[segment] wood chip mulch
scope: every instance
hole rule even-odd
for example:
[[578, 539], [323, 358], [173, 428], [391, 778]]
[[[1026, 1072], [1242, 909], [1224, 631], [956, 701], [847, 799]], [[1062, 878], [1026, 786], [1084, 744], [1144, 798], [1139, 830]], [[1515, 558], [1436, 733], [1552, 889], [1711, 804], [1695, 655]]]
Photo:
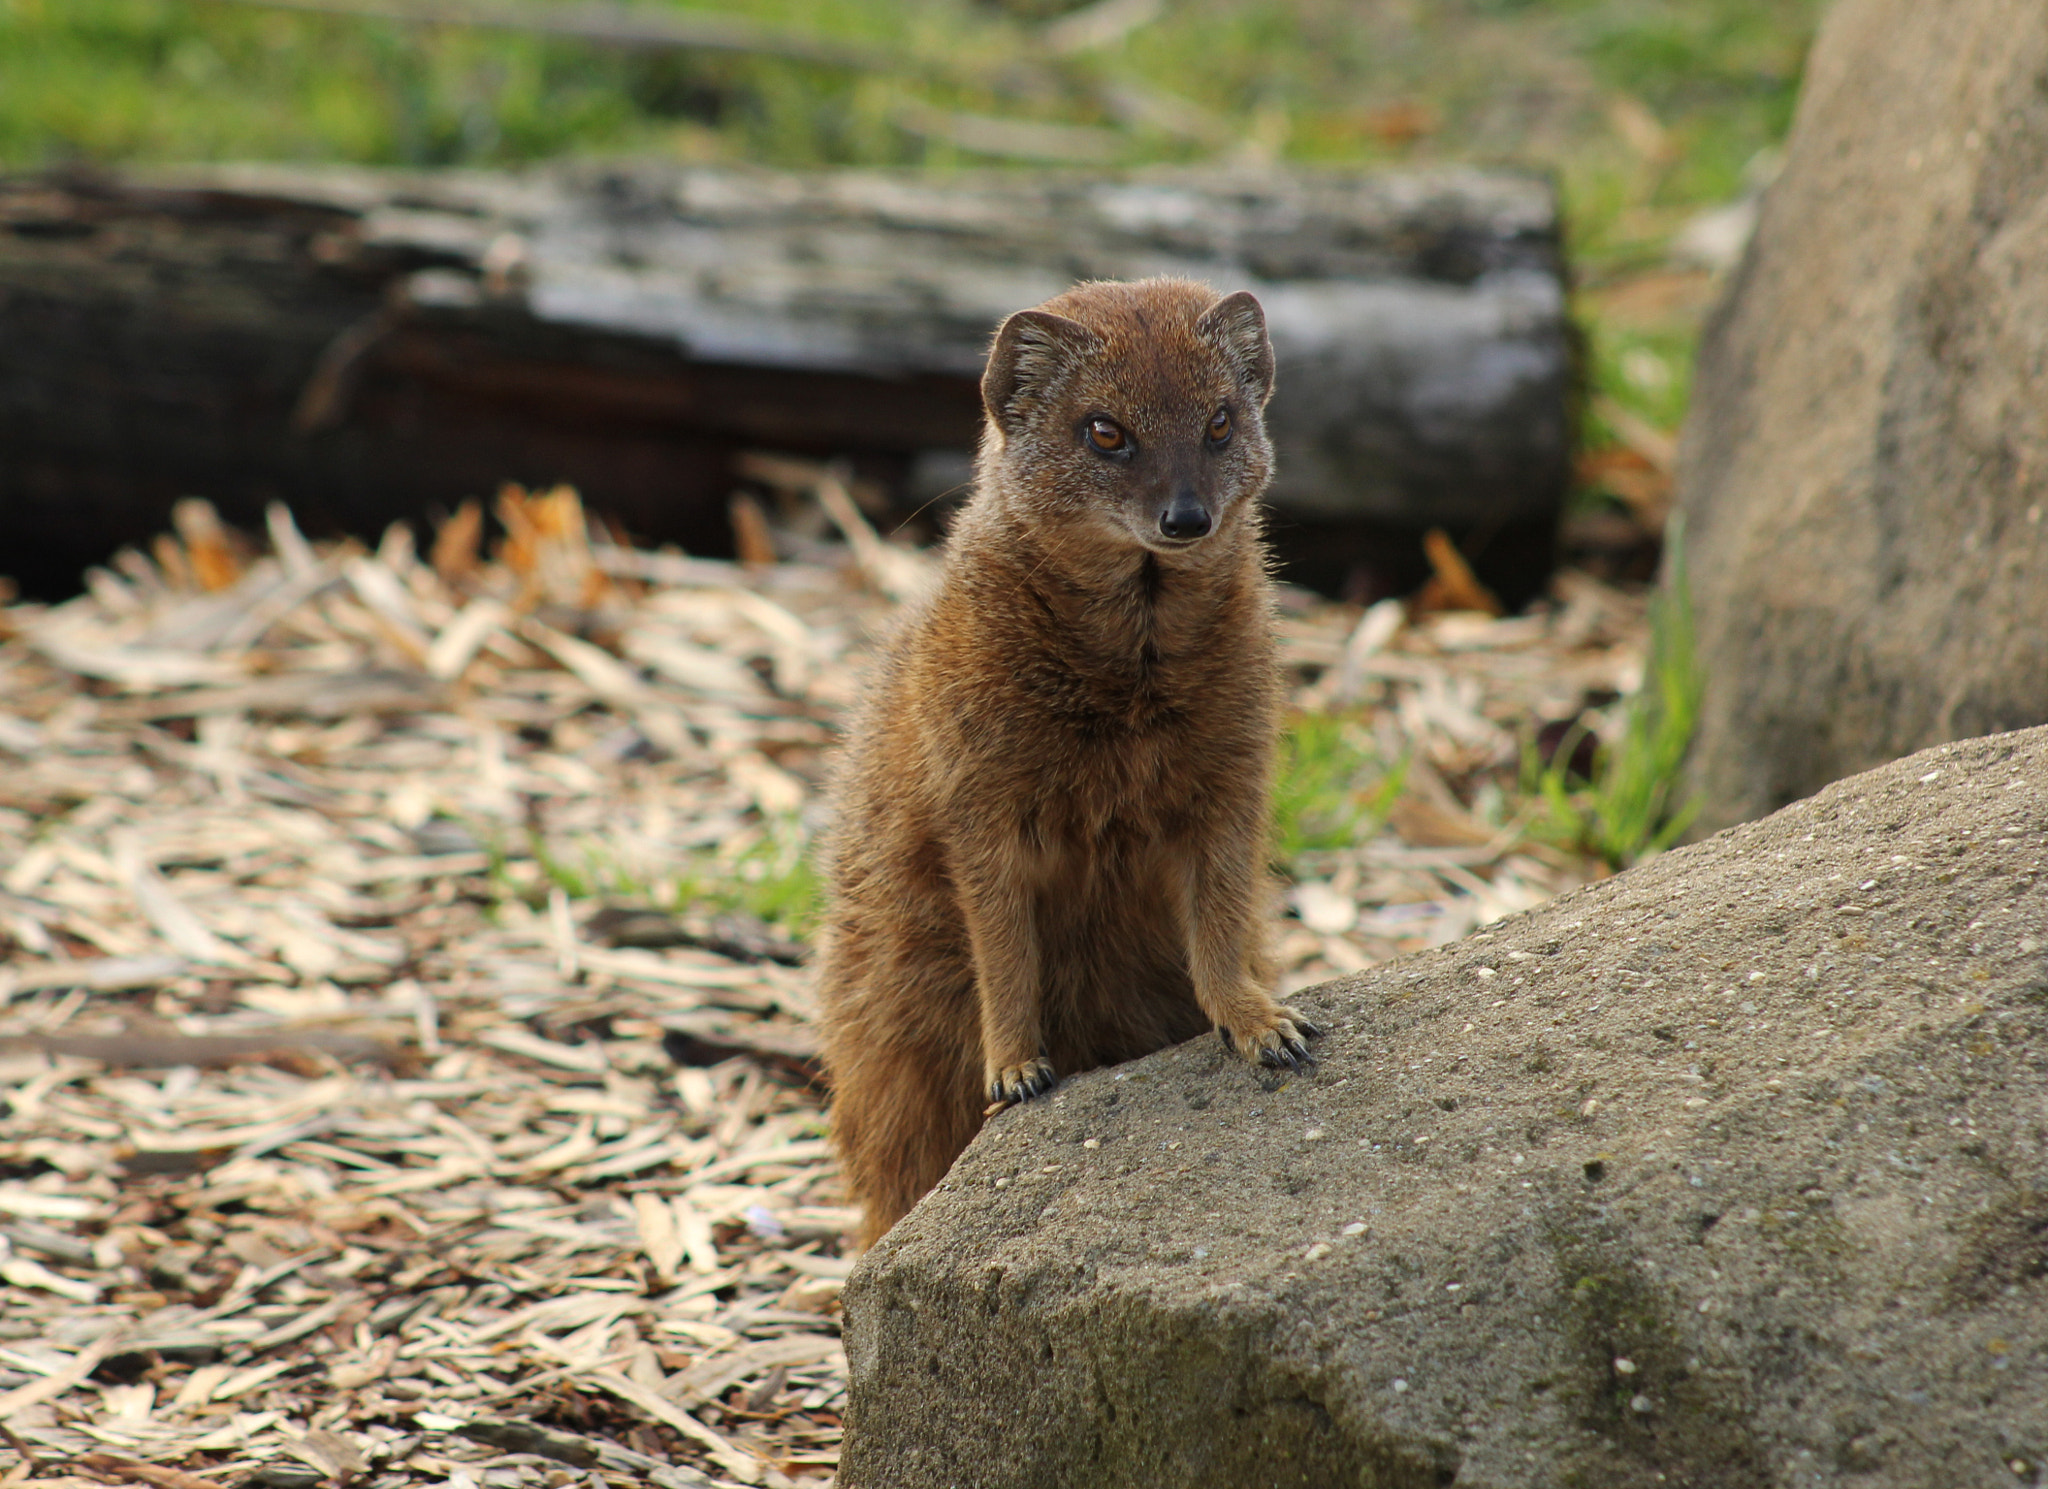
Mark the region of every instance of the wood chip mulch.
[[[70, 602], [0, 606], [0, 1463], [0, 1482], [275, 1489], [829, 1483], [837, 1457], [846, 1375], [836, 1316], [852, 1221], [824, 1140], [804, 946], [822, 757], [878, 623], [933, 572], [929, 555], [878, 538], [832, 468], [760, 461], [770, 498], [749, 566], [637, 550], [607, 539], [569, 492], [502, 494], [492, 544], [474, 507], [446, 522], [426, 553], [399, 527], [377, 547], [309, 544], [280, 507], [259, 542], [189, 501], [150, 554], [126, 553]], [[1593, 864], [1527, 839], [1512, 787], [1529, 729], [1610, 710], [1641, 672], [1640, 600], [1567, 575], [1555, 602], [1523, 618], [1347, 607], [1288, 592], [1282, 630], [1301, 708], [1341, 720], [1352, 756], [1408, 765], [1381, 832], [1301, 855], [1281, 941], [1291, 988], [1442, 941], [1592, 877]]]

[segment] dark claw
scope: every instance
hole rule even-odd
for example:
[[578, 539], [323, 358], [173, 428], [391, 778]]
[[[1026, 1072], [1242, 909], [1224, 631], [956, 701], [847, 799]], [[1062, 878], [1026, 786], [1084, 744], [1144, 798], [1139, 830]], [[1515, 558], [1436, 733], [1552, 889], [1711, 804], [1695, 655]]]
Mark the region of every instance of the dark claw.
[[1047, 1092], [1057, 1084], [1057, 1078], [1049, 1069], [1037, 1068], [1006, 1083], [1000, 1076], [989, 1085], [988, 1093], [991, 1103], [1017, 1104]]
[[1302, 1039], [1284, 1039], [1278, 1049], [1262, 1051], [1260, 1063], [1270, 1068], [1299, 1072], [1314, 1064], [1314, 1056]]
[[1292, 1020], [1302, 1036], [1307, 1039], [1320, 1038], [1324, 1032], [1321, 1027], [1297, 1016]]
[[1217, 1031], [1227, 1051], [1235, 1053], [1235, 1044], [1229, 1029], [1218, 1025]]

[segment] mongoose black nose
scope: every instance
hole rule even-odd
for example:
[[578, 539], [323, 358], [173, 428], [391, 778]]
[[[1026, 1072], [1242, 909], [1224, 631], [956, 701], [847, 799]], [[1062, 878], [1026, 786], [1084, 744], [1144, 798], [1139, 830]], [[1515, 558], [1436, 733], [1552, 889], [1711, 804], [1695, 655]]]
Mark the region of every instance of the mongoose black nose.
[[1160, 516], [1160, 530], [1165, 537], [1175, 540], [1191, 540], [1201, 538], [1209, 533], [1213, 524], [1208, 510], [1189, 493], [1181, 493]]

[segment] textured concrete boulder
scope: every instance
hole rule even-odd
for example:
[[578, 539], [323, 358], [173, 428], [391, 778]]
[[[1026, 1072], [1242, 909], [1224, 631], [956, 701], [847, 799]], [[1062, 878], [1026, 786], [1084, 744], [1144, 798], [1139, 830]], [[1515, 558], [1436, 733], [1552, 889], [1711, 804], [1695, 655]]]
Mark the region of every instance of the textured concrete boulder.
[[1299, 1485], [1742, 1489], [1800, 1483], [1896, 1489], [2048, 1483], [2048, 728], [1925, 751], [1436, 951], [1313, 990], [1301, 999], [1330, 1030], [1314, 1075], [1264, 1083], [1207, 1039], [1067, 1081], [1053, 1096], [997, 1117], [935, 1192], [858, 1266], [845, 1294], [852, 1396], [841, 1483], [850, 1488]]
[[2048, 7], [2035, 0], [1843, 0], [1830, 14], [1813, 52], [1784, 170], [1770, 194], [1752, 247], [1703, 346], [1692, 417], [1682, 447], [1679, 502], [1687, 517], [1709, 695], [1695, 765], [1706, 804], [1703, 830], [1760, 815], [1836, 779], [1933, 743], [2048, 722], [2048, 90]]

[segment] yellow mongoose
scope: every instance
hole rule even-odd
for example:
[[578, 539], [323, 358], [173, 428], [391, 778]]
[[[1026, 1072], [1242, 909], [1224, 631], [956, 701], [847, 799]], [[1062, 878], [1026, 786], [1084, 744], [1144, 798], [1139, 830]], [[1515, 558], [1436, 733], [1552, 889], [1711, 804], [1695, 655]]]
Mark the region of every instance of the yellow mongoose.
[[834, 1137], [871, 1244], [936, 1183], [979, 1128], [988, 1104], [1035, 1097], [1062, 1075], [1134, 1058], [1213, 1027], [1251, 1061], [1294, 1067], [1318, 1030], [1273, 999], [1265, 943], [1269, 793], [1280, 696], [1259, 501], [1273, 465], [1262, 412], [1272, 390], [1273, 356], [1258, 301], [1177, 279], [1085, 284], [1007, 319], [994, 340], [982, 386], [987, 417], [974, 494], [956, 520], [936, 594], [903, 623], [884, 659], [841, 761], [820, 983]]

